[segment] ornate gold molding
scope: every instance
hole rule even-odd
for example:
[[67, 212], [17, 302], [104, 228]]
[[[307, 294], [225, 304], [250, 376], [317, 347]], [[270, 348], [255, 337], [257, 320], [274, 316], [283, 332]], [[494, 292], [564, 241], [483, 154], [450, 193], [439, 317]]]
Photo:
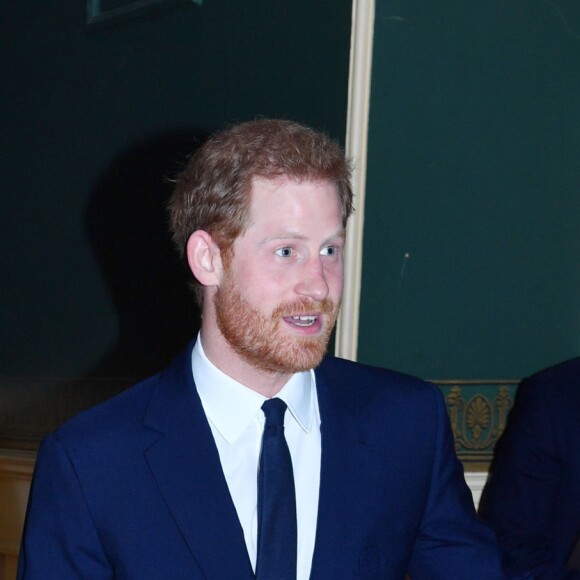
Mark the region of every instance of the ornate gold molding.
[[495, 445], [505, 428], [508, 414], [513, 405], [518, 382], [514, 380], [463, 381], [459, 380], [434, 381], [443, 392], [455, 441], [455, 448], [458, 456], [467, 470], [478, 471], [487, 470], [492, 459]]

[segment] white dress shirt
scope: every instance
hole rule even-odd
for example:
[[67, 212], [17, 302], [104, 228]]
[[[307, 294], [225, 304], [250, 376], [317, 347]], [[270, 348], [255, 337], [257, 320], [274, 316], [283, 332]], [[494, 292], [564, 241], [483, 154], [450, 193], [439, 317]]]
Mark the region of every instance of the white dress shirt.
[[[244, 535], [245, 541], [252, 566], [255, 572], [257, 548], [257, 476], [262, 435], [265, 419], [261, 406], [267, 398], [234, 380], [212, 364], [204, 353], [199, 335], [192, 354], [192, 371], [200, 398], [214, 437], [225, 477]], [[320, 420], [314, 371], [295, 373], [276, 396], [284, 400], [289, 410], [285, 416], [285, 434], [292, 460], [296, 493], [298, 542], [297, 551], [297, 580], [307, 580], [310, 575], [316, 530], [319, 493], [321, 449]]]

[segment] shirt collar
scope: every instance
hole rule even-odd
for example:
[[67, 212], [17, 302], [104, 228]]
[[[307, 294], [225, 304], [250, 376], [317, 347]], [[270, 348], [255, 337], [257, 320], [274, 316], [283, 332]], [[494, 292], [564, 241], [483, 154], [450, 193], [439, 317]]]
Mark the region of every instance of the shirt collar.
[[[228, 443], [235, 441], [253, 420], [264, 421], [261, 407], [266, 397], [241, 384], [218, 369], [206, 356], [201, 341], [199, 334], [192, 352], [192, 370], [197, 390], [208, 418]], [[292, 415], [302, 429], [307, 433], [311, 431], [315, 417], [315, 399], [316, 393], [314, 372], [311, 370], [294, 374], [276, 396], [285, 401]]]

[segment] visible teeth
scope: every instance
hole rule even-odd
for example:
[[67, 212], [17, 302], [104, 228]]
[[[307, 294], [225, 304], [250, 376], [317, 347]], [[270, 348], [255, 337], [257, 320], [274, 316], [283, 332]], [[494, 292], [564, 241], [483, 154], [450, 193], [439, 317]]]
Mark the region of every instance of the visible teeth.
[[309, 326], [313, 325], [316, 319], [316, 317], [312, 316], [293, 316], [292, 318], [297, 325], [300, 326]]

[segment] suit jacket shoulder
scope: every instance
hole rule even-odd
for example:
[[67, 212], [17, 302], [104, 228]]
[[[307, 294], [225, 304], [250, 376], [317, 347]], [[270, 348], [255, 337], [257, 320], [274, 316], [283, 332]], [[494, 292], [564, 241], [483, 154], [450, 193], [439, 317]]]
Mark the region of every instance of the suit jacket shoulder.
[[580, 498], [577, 491], [580, 485], [580, 365], [580, 357], [559, 364], [537, 373], [524, 380], [519, 386], [514, 407], [509, 415], [506, 430], [498, 442], [488, 481], [481, 498], [480, 515], [496, 530], [507, 566], [517, 572], [530, 569], [538, 579], [579, 578], [580, 573], [564, 570], [573, 545], [580, 536]]
[[410, 402], [415, 402], [419, 399], [427, 397], [431, 399], [439, 396], [440, 391], [435, 385], [413, 376], [384, 368], [371, 366], [334, 357], [326, 357], [316, 372], [317, 377], [321, 377], [323, 383], [331, 383], [335, 396], [339, 397], [354, 410], [361, 409], [373, 401], [385, 400], [385, 402], [403, 399]]
[[458, 579], [472, 576], [489, 580], [502, 578], [496, 544], [492, 534], [476, 519], [471, 494], [464, 481], [462, 468], [454, 453], [453, 438], [442, 394], [436, 386], [408, 375], [334, 358], [326, 358], [315, 372], [321, 417], [322, 455], [319, 517], [312, 578], [403, 578], [408, 573], [418, 580], [430, 578]]
[[70, 420], [45, 439], [39, 451], [31, 492], [19, 564], [19, 578], [33, 579], [90, 578], [138, 578], [142, 580], [164, 577], [176, 579], [226, 578], [248, 580], [253, 576], [242, 532], [221, 468], [218, 452], [194, 385], [191, 369], [191, 350], [187, 349], [166, 370]]
[[190, 367], [191, 347], [187, 348], [163, 371], [127, 389], [114, 397], [80, 413], [63, 424], [53, 434], [71, 449], [84, 449], [93, 445], [108, 446], [112, 444], [117, 448], [134, 440], [135, 433], [146, 427], [151, 427], [152, 431], [163, 431], [173, 428], [182, 420], [191, 420], [190, 406], [194, 406], [198, 401]]
[[548, 401], [552, 401], [558, 405], [580, 405], [580, 356], [545, 369], [525, 379], [521, 384], [518, 390], [518, 398], [542, 398]]

